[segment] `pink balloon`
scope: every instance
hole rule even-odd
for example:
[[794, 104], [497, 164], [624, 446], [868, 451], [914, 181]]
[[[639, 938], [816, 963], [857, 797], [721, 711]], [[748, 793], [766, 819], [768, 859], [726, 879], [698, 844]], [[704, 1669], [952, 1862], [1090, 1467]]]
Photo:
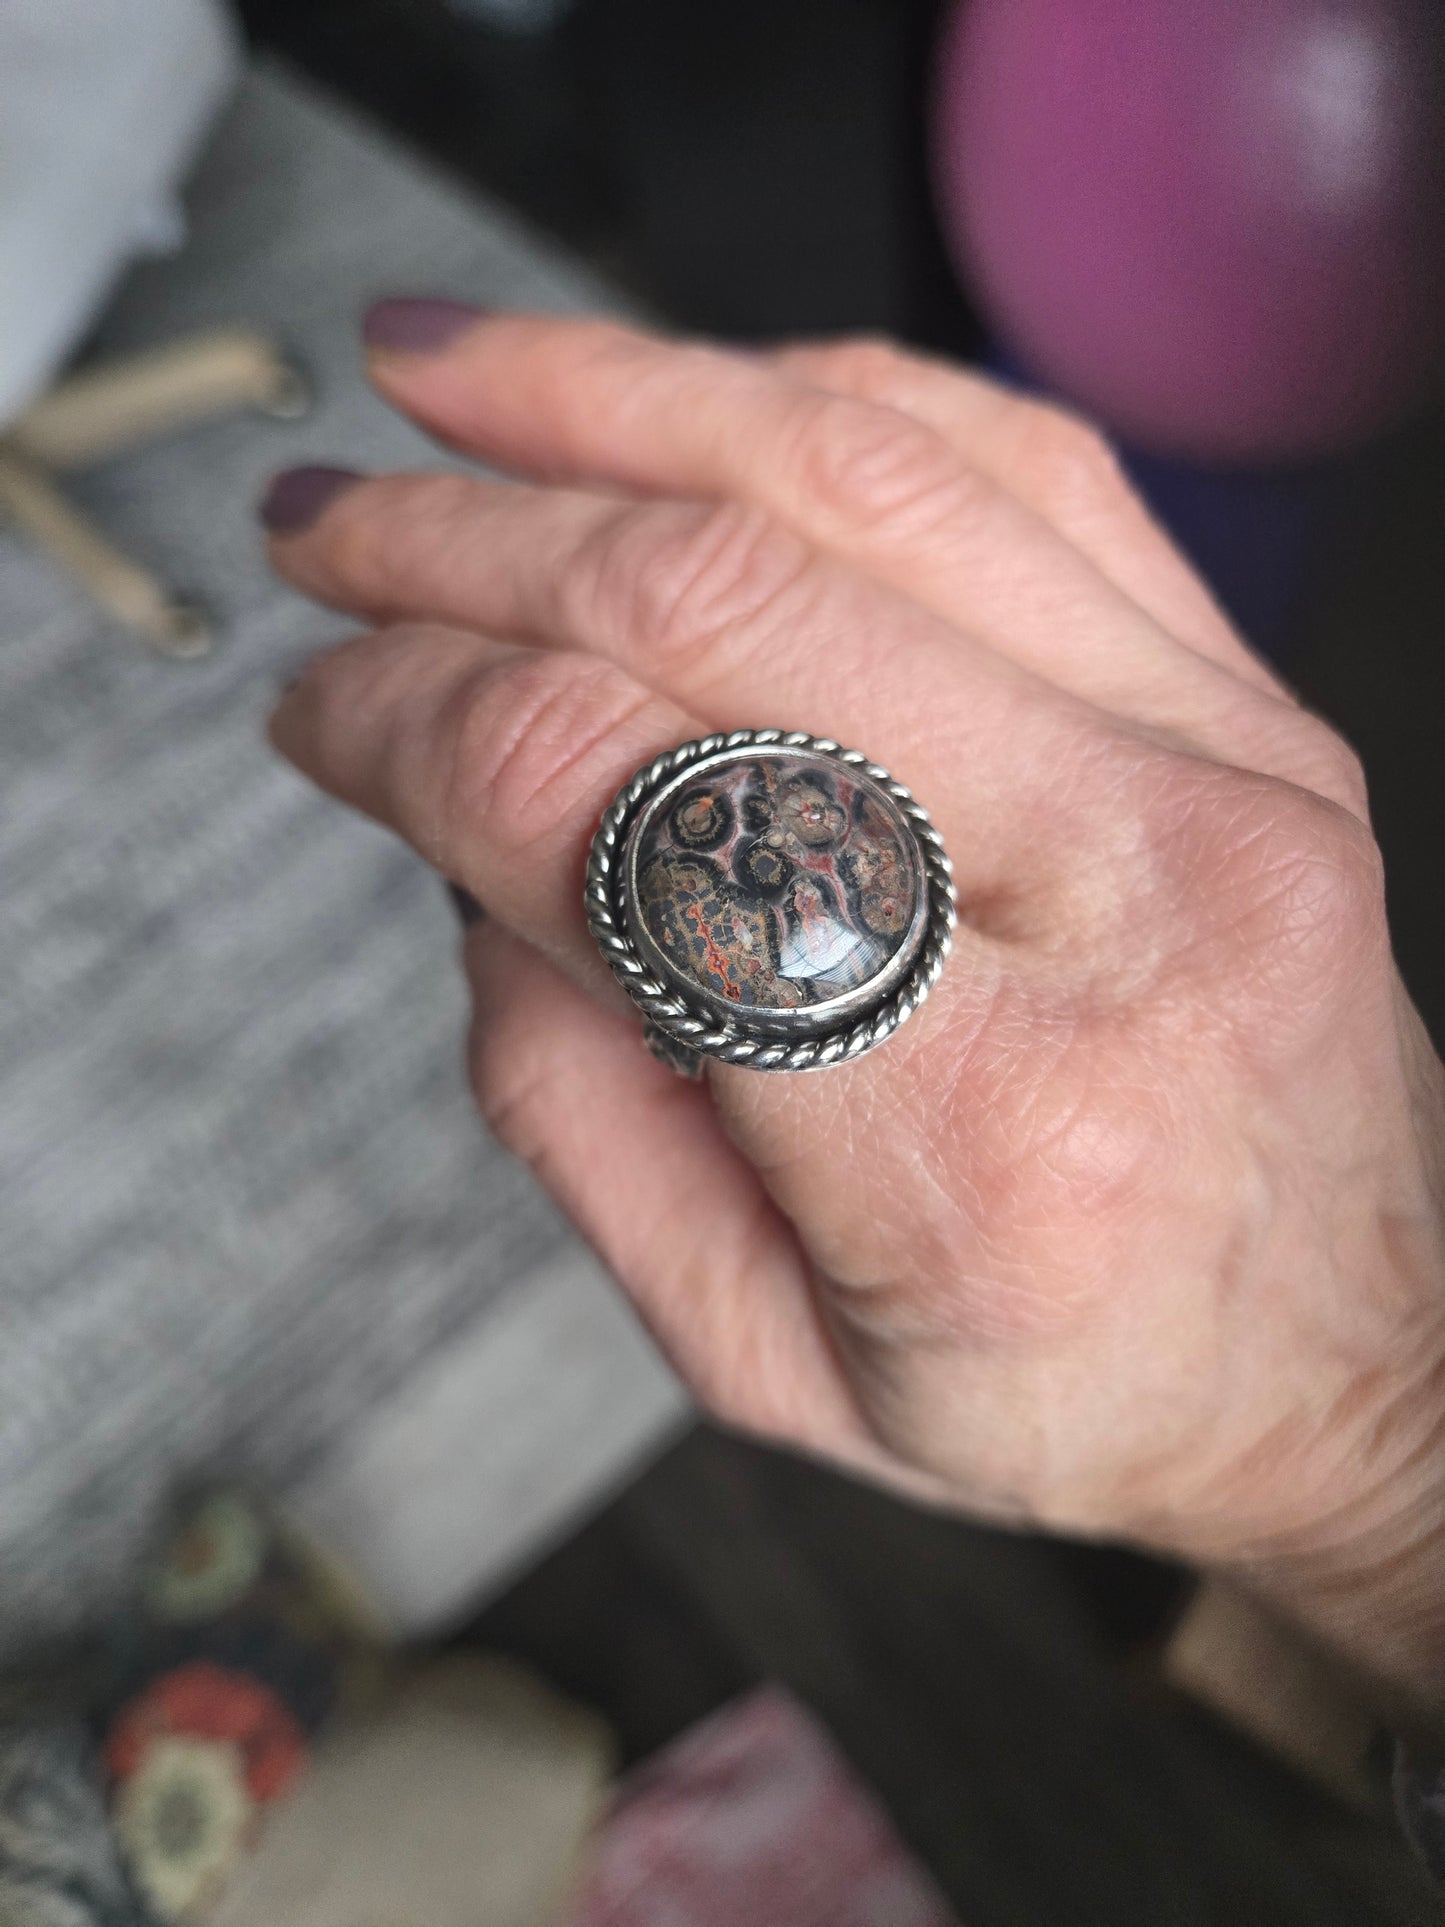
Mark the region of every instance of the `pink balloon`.
[[1440, 0], [962, 0], [947, 21], [939, 48], [932, 118], [935, 176], [944, 229], [958, 268], [1003, 337], [1034, 371], [1139, 445], [1209, 459], [1254, 461], [1310, 456], [1359, 441], [1440, 390], [1445, 373], [1445, 8]]

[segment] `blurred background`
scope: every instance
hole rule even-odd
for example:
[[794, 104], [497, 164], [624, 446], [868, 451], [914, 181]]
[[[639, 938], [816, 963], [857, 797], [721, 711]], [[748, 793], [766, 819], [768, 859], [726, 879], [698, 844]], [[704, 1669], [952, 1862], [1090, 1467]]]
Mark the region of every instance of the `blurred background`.
[[[0, 971], [0, 1176], [11, 1260], [0, 1293], [0, 1660], [31, 1721], [53, 1703], [93, 1738], [143, 1689], [149, 1733], [232, 1747], [235, 1718], [173, 1693], [178, 1635], [132, 1615], [145, 1559], [171, 1559], [157, 1598], [199, 1600], [183, 1654], [213, 1662], [212, 1607], [240, 1671], [262, 1665], [274, 1726], [320, 1748], [344, 1695], [309, 1577], [275, 1563], [263, 1493], [367, 1602], [360, 1643], [524, 1665], [540, 1698], [447, 1688], [472, 1722], [444, 1736], [452, 1779], [496, 1815], [487, 1862], [530, 1834], [540, 1862], [567, 1866], [618, 1769], [627, 1773], [582, 1895], [480, 1900], [477, 1839], [428, 1921], [1140, 1923], [1419, 1923], [1433, 1906], [1385, 1814], [1369, 1725], [1342, 1684], [1159, 1562], [940, 1521], [700, 1424], [587, 1257], [523, 1175], [481, 1140], [462, 1089], [454, 923], [436, 882], [384, 838], [314, 799], [265, 751], [260, 722], [277, 686], [340, 626], [269, 580], [251, 510], [267, 475], [298, 460], [374, 468], [444, 460], [367, 393], [356, 347], [360, 309], [386, 293], [623, 314], [742, 342], [873, 330], [981, 366], [1091, 414], [1249, 638], [1364, 754], [1406, 982], [1444, 1040], [1445, 669], [1445, 32], [1434, 0], [237, 0], [7, 0], [0, 7]], [[140, 1851], [126, 1921], [212, 1919], [247, 1825], [184, 1785], [225, 1848]], [[102, 1801], [137, 1814], [180, 1759], [112, 1742]], [[303, 1919], [275, 1867], [224, 1919]], [[387, 1833], [359, 1769], [334, 1797], [365, 1833]], [[220, 1492], [173, 1542], [160, 1527], [178, 1488]], [[278, 1801], [281, 1778], [251, 1771], [244, 1811]]]
[[871, 330], [991, 367], [1090, 411], [1115, 435], [1152, 502], [1258, 648], [1282, 664], [1369, 755], [1409, 981], [1438, 1025], [1444, 911], [1426, 876], [1439, 795], [1423, 787], [1438, 706], [1442, 368], [1445, 364], [1445, 58], [1437, 10], [1426, 4], [1070, 6], [1063, 0], [949, 6], [938, 0], [755, 0], [691, 7], [632, 0], [244, 0], [250, 34], [355, 100], [445, 167], [497, 194], [672, 324], [742, 341]]

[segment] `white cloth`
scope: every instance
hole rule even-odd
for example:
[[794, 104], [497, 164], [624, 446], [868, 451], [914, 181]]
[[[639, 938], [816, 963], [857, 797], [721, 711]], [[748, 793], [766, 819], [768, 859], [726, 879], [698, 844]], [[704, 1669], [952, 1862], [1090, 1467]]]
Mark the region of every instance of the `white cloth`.
[[0, 0], [0, 426], [11, 419], [50, 380], [87, 327], [129, 259], [178, 239], [175, 192], [238, 67], [235, 35], [219, 0]]

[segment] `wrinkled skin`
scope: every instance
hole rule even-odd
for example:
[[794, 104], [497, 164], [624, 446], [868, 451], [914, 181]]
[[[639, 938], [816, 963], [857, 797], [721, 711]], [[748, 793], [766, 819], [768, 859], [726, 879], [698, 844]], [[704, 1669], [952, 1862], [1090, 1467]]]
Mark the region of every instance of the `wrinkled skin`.
[[[443, 440], [520, 479], [398, 475], [358, 482], [272, 552], [293, 583], [373, 626], [314, 663], [276, 711], [274, 740], [318, 784], [394, 828], [489, 912], [466, 942], [476, 1013], [470, 1060], [482, 1112], [595, 1243], [682, 1374], [722, 1417], [971, 1512], [1134, 1540], [1236, 1570], [1382, 1675], [1427, 1694], [1445, 1682], [1445, 1578], [1431, 1569], [1445, 1488], [1445, 1270], [1441, 1225], [1442, 1077], [1392, 965], [1363, 781], [1355, 756], [1252, 657], [1136, 502], [1099, 439], [1063, 413], [871, 342], [745, 356], [657, 342], [606, 324], [496, 316], [432, 353], [373, 353], [380, 392]], [[846, 1068], [791, 1078], [717, 1066], [691, 1086], [654, 1063], [585, 931], [579, 886], [590, 832], [617, 786], [661, 749], [710, 730], [770, 724], [834, 736], [889, 766], [931, 810], [956, 864], [963, 922], [934, 998], [888, 1046]]]

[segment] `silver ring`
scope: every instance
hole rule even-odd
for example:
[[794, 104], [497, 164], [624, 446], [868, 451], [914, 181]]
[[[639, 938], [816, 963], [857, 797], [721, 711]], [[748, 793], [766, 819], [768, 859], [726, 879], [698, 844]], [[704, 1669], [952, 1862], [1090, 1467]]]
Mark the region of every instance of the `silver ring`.
[[591, 846], [584, 897], [590, 928], [607, 963], [644, 1015], [644, 1037], [655, 1053], [686, 1074], [698, 1075], [704, 1056], [769, 1072], [813, 1070], [853, 1060], [885, 1041], [925, 1001], [946, 960], [957, 915], [951, 865], [928, 815], [903, 785], [861, 753], [805, 733], [766, 729], [714, 735], [682, 744], [638, 771], [608, 806]]

